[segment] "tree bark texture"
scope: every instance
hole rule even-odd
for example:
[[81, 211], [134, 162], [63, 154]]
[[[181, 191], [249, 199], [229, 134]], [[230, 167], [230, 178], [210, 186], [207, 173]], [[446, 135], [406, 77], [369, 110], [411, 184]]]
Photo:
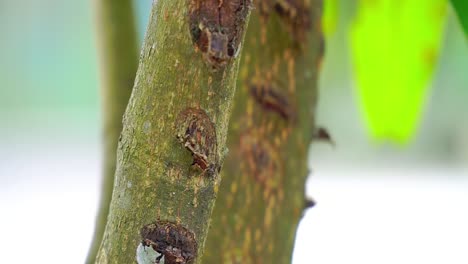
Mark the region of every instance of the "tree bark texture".
[[291, 263], [296, 228], [305, 207], [305, 181], [308, 174], [307, 163], [307, 150], [313, 136], [315, 109], [317, 97], [317, 78], [324, 50], [324, 41], [321, 28], [322, 0], [304, 1], [276, 1], [272, 8], [268, 7], [269, 1], [256, 1], [256, 7], [253, 11], [245, 39], [233, 110], [229, 128], [228, 142], [229, 154], [226, 158], [222, 171], [223, 179], [212, 217], [212, 224], [208, 234], [203, 263], [256, 263]]
[[95, 19], [97, 30], [96, 34], [99, 58], [103, 120], [103, 165], [101, 195], [92, 243], [85, 263], [94, 263], [104, 232], [113, 190], [117, 145], [119, 136], [122, 130], [122, 119], [133, 85], [138, 62], [138, 57], [136, 27], [134, 18], [132, 0], [122, 0], [118, 1], [106, 0], [94, 0]]
[[163, 253], [165, 263], [200, 263], [212, 210], [219, 189], [220, 179], [218, 172], [226, 153], [225, 145], [239, 62], [237, 45], [243, 38], [243, 29], [249, 13], [248, 0], [228, 1], [233, 5], [225, 6], [222, 1], [180, 0], [158, 0], [153, 3], [150, 19], [140, 57], [140, 61], [132, 94], [123, 119], [123, 128], [118, 146], [114, 188], [104, 237], [95, 263], [134, 263], [137, 248], [143, 244]]

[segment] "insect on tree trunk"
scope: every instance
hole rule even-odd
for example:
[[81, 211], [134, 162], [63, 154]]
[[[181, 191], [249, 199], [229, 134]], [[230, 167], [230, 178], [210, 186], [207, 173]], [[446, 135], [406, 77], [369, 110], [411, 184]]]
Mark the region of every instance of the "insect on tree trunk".
[[[305, 206], [304, 185], [307, 174], [307, 148], [314, 134], [315, 103], [317, 96], [316, 81], [324, 47], [320, 21], [322, 0], [260, 0], [253, 3], [246, 0], [157, 0], [153, 5], [133, 92], [124, 119], [124, 126], [119, 143], [114, 190], [104, 238], [95, 263], [134, 263], [136, 258], [141, 263], [152, 263], [163, 258], [166, 264], [177, 263], [290, 263], [296, 227]], [[256, 8], [244, 42], [243, 33], [250, 8], [254, 3]], [[243, 45], [241, 69], [237, 78], [238, 55]], [[150, 247], [160, 254], [156, 257], [147, 258]], [[232, 119], [229, 118], [233, 100], [235, 104]], [[216, 198], [216, 208], [211, 216]], [[236, 81], [238, 90], [234, 96]]]
[[[153, 3], [150, 20], [140, 57], [140, 61], [131, 98], [123, 119], [123, 129], [119, 142], [114, 188], [105, 233], [96, 259], [96, 263], [133, 263], [137, 257], [143, 264], [157, 259], [145, 260], [143, 255], [152, 248], [164, 257], [165, 263], [200, 263], [211, 214], [221, 179], [219, 172], [226, 153], [225, 144], [239, 61], [238, 55], [251, 6], [249, 0], [220, 1], [216, 0], [159, 0]], [[145, 250], [138, 250], [145, 245]]]

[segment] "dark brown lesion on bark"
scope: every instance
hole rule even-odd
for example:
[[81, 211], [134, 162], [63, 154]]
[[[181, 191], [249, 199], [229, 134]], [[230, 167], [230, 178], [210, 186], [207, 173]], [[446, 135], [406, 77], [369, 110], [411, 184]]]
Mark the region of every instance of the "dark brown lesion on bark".
[[160, 261], [164, 256], [164, 263], [169, 264], [189, 264], [194, 263], [194, 261], [197, 256], [197, 244], [193, 232], [178, 224], [167, 221], [158, 221], [154, 223], [146, 225], [142, 228], [140, 232], [142, 239], [142, 245], [146, 247], [152, 247], [157, 252], [162, 254], [156, 258], [155, 263], [160, 263]]
[[203, 171], [207, 176], [211, 176], [213, 177], [217, 175], [220, 169], [217, 147], [216, 128], [206, 112], [202, 109], [189, 107], [179, 113], [175, 123], [176, 137], [183, 146], [192, 154], [193, 160], [192, 165], [197, 167]]
[[263, 21], [267, 21], [269, 17], [273, 12], [277, 14], [281, 19], [286, 28], [290, 33], [294, 40], [299, 44], [306, 44], [306, 39], [307, 33], [311, 27], [311, 18], [309, 10], [309, 5], [307, 0], [259, 0], [259, 4], [258, 4], [261, 16]]
[[240, 152], [242, 156], [241, 161], [246, 175], [250, 175], [254, 178], [256, 183], [260, 184], [260, 185], [267, 196], [277, 193], [280, 186], [281, 179], [284, 172], [282, 161], [277, 148], [270, 143], [267, 135], [262, 135], [262, 130], [253, 128], [240, 135]]
[[231, 59], [237, 55], [240, 48], [240, 44], [245, 26], [245, 21], [251, 4], [251, 0], [190, 0], [189, 11], [189, 18], [190, 30], [194, 44], [203, 54], [204, 60], [215, 70], [224, 67]]
[[290, 102], [288, 96], [281, 91], [273, 82], [269, 81], [262, 82], [258, 82], [250, 84], [249, 90], [251, 95], [258, 104], [264, 109], [276, 113], [285, 120], [289, 122], [294, 121], [296, 116], [294, 108]]

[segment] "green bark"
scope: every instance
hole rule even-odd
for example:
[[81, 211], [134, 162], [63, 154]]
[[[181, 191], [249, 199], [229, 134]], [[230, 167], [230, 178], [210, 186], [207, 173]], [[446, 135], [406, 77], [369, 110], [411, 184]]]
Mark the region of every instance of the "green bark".
[[226, 151], [225, 142], [237, 75], [238, 59], [231, 59], [225, 67], [214, 72], [203, 59], [201, 52], [196, 49], [192, 41], [188, 19], [188, 0], [159, 0], [154, 2], [131, 98], [124, 116], [123, 129], [119, 142], [114, 187], [106, 229], [96, 262], [101, 263], [134, 263], [137, 248], [142, 240], [140, 233], [145, 225], [161, 220], [170, 222], [169, 226], [180, 225], [193, 234], [197, 243], [198, 256], [193, 263], [199, 263], [203, 250], [211, 214], [220, 183], [220, 176], [204, 172], [192, 166], [193, 157], [177, 138], [177, 133], [186, 130], [175, 123], [180, 113], [188, 108], [203, 109], [213, 124], [216, 134], [216, 152], [211, 154], [215, 156], [216, 166], [221, 164]]
[[[323, 39], [321, 28], [322, 1], [310, 1], [310, 10], [311, 25], [306, 38], [301, 38], [298, 31], [291, 31], [286, 20], [273, 13], [267, 19], [261, 18], [258, 7], [253, 11], [245, 40], [233, 110], [229, 130], [228, 142], [229, 154], [226, 158], [222, 172], [223, 179], [212, 217], [212, 223], [207, 240], [203, 263], [290, 263], [296, 228], [303, 212], [305, 199], [304, 194], [306, 176], [308, 175], [307, 162], [307, 151], [312, 137], [314, 126], [315, 106], [317, 98], [317, 77], [323, 53]], [[289, 120], [281, 115], [281, 111], [265, 107], [252, 95], [251, 88], [259, 84], [270, 85], [289, 102], [290, 110]]]
[[93, 238], [85, 263], [94, 263], [104, 232], [110, 204], [114, 182], [115, 164], [118, 139], [122, 128], [122, 118], [132, 89], [137, 68], [138, 57], [136, 27], [134, 18], [132, 0], [113, 1], [109, 0], [96, 0], [94, 3], [96, 32], [98, 48], [100, 71], [103, 120], [103, 174], [100, 200]]

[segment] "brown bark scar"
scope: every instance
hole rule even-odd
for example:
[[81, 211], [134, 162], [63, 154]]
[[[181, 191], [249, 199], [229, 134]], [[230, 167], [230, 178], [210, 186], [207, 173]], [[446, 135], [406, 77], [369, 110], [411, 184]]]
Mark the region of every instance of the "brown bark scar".
[[258, 3], [260, 15], [265, 24], [271, 14], [274, 13], [279, 16], [281, 20], [287, 29], [290, 33], [292, 37], [297, 43], [304, 44], [306, 43], [306, 39], [307, 33], [311, 28], [311, 17], [309, 13], [308, 2], [307, 0], [259, 0], [259, 3]]
[[218, 161], [216, 129], [213, 123], [207, 114], [203, 109], [189, 107], [180, 112], [175, 123], [176, 137], [183, 146], [192, 154], [193, 160], [192, 165], [196, 166], [209, 176], [214, 177], [219, 173], [220, 167]]
[[247, 170], [246, 173], [255, 179], [255, 180], [263, 189], [265, 199], [268, 199], [272, 194], [276, 194], [281, 187], [280, 184], [283, 173], [283, 167], [281, 158], [276, 148], [268, 142], [266, 138], [262, 137], [258, 130], [250, 130], [243, 133], [240, 138], [240, 152], [242, 156], [242, 167]]
[[212, 69], [216, 70], [225, 66], [232, 58], [236, 57], [240, 49], [240, 44], [245, 26], [246, 18], [250, 9], [251, 0], [191, 0], [189, 4], [189, 22], [192, 39], [197, 49], [201, 51], [205, 61]]
[[276, 113], [280, 116], [285, 120], [289, 122], [294, 122], [296, 118], [296, 114], [294, 109], [290, 101], [286, 95], [280, 92], [276, 85], [271, 82], [259, 82], [250, 84], [249, 89], [250, 94], [259, 105], [266, 110], [271, 111]]
[[189, 264], [194, 263], [194, 261], [197, 256], [197, 244], [193, 232], [178, 224], [167, 221], [157, 221], [157, 222], [143, 226], [140, 232], [142, 239], [142, 245], [146, 247], [152, 247], [157, 252], [161, 254], [160, 256], [156, 258], [155, 263], [160, 263], [161, 258], [164, 257], [164, 263], [169, 264]]

